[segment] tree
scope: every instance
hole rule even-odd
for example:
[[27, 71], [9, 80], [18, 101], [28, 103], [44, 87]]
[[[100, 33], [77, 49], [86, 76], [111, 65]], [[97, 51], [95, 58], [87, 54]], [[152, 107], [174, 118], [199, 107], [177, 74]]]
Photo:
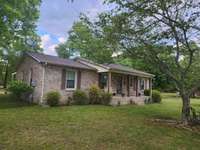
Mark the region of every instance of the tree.
[[0, 19], [0, 29], [1, 27], [0, 34], [0, 59], [7, 63], [5, 64], [7, 65], [2, 65], [4, 68], [5, 72], [4, 85], [5, 88], [7, 84], [7, 80], [10, 76], [10, 72], [13, 72], [17, 63], [19, 56], [25, 51], [39, 51], [41, 50], [39, 46], [40, 40], [39, 36], [36, 33], [36, 21], [38, 20], [39, 14], [39, 8], [41, 1], [39, 0], [27, 0], [13, 1], [1, 0]]
[[140, 58], [159, 68], [162, 72], [168, 75], [172, 79], [181, 95], [183, 105], [181, 118], [183, 123], [187, 124], [190, 119], [190, 96], [200, 85], [200, 65], [197, 60], [200, 59], [199, 55], [200, 49], [193, 45], [200, 39], [199, 34], [200, 36], [200, 5], [198, 1], [194, 0], [131, 0], [107, 0], [106, 3], [114, 3], [116, 7], [102, 19], [101, 19], [99, 24], [104, 28], [110, 28], [109, 40], [110, 39], [118, 41], [123, 49], [120, 51], [125, 51], [129, 53], [130, 56]]
[[68, 58], [73, 55], [72, 51], [68, 48], [68, 43], [66, 42], [64, 43], [59, 44], [56, 48], [55, 48], [57, 53], [60, 58]]
[[96, 29], [92, 26], [94, 26], [85, 15], [81, 15], [80, 20], [80, 21], [74, 23], [74, 24], [70, 32], [69, 31], [69, 36], [68, 40], [64, 43], [59, 45], [56, 49], [59, 56], [63, 57], [75, 54], [79, 54], [81, 57], [92, 60], [99, 63], [103, 63], [107, 62], [108, 63], [113, 61], [112, 56], [113, 52], [112, 45], [110, 44], [104, 39], [103, 34], [100, 34], [94, 30], [92, 29]]

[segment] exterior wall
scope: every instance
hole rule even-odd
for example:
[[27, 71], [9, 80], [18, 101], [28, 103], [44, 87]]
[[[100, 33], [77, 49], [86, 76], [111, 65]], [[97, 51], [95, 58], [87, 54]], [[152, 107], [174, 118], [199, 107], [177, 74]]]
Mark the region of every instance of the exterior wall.
[[17, 80], [21, 80], [25, 82], [30, 85], [31, 83], [30, 84], [31, 72], [31, 68], [32, 70], [32, 83], [34, 83], [34, 89], [33, 96], [32, 98], [34, 103], [38, 103], [41, 97], [42, 87], [42, 74], [43, 66], [31, 58], [29, 57], [25, 57], [23, 61], [20, 65], [17, 70], [16, 77]]
[[[58, 67], [60, 66], [47, 65], [45, 69], [45, 74], [44, 91], [44, 95], [45, 97], [46, 93], [52, 90], [57, 91], [59, 91], [61, 95], [61, 99], [60, 104], [64, 104], [67, 103], [68, 99], [68, 97], [72, 97], [74, 90], [61, 89], [62, 75], [62, 70], [65, 69], [71, 69], [77, 71], [79, 70], [77, 69]], [[98, 84], [98, 73], [94, 71], [86, 70], [81, 70], [81, 82], [80, 89], [88, 91], [87, 90], [90, 86], [94, 84]]]
[[198, 96], [199, 98], [200, 94], [200, 90], [196, 92], [195, 91], [195, 96]]
[[86, 90], [92, 85], [96, 84], [97, 86], [98, 84], [98, 79], [99, 81], [98, 77], [98, 73], [94, 71], [82, 70], [81, 73], [81, 89]]
[[119, 104], [122, 105], [132, 104], [143, 105], [145, 104], [145, 100], [147, 100], [150, 98], [146, 96], [135, 97], [137, 96], [132, 96], [126, 97], [128, 96], [122, 97], [118, 96], [114, 96], [112, 99], [110, 104], [114, 106], [119, 105]]

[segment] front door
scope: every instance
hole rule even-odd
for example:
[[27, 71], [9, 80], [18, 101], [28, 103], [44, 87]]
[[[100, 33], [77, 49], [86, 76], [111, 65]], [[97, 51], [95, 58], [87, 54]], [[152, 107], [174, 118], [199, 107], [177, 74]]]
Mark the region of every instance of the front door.
[[122, 94], [122, 76], [119, 76], [117, 80], [117, 94]]

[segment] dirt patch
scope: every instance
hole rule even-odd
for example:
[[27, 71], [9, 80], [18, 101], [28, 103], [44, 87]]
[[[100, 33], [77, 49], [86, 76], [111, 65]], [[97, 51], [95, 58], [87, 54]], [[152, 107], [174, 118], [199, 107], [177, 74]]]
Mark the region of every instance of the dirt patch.
[[182, 124], [182, 123], [181, 121], [165, 119], [151, 119], [150, 121], [154, 124], [159, 125], [172, 127], [186, 130], [200, 134], [200, 125], [195, 125], [191, 124], [187, 125]]

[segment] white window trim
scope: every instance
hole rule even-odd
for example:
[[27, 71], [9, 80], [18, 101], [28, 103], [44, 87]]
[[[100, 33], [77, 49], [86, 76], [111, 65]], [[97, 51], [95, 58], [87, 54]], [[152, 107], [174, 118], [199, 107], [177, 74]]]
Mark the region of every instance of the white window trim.
[[[65, 90], [69, 91], [73, 91], [77, 89], [77, 70], [70, 69], [66, 69], [66, 73], [65, 82]], [[75, 83], [74, 88], [67, 88], [67, 72], [70, 71], [75, 72], [75, 82], [74, 85]]]

